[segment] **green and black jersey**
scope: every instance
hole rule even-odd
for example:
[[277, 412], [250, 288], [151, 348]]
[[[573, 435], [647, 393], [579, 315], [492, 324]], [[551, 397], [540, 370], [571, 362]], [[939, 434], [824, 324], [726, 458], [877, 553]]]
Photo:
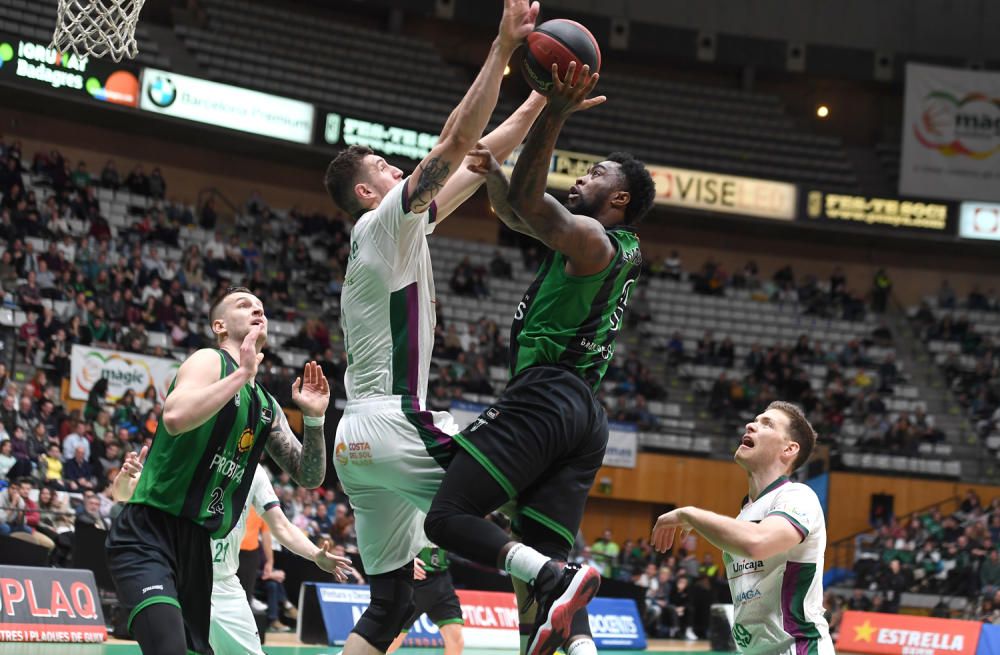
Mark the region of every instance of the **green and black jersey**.
[[424, 563], [424, 570], [429, 574], [435, 574], [442, 573], [448, 570], [450, 563], [447, 551], [432, 544], [425, 547], [420, 551], [417, 557]]
[[620, 226], [608, 230], [607, 235], [617, 249], [616, 256], [604, 271], [590, 276], [573, 276], [566, 273], [567, 257], [553, 250], [542, 265], [516, 310], [510, 336], [511, 374], [515, 376], [529, 367], [541, 365], [560, 365], [570, 367], [595, 391], [599, 387], [614, 351], [616, 337], [621, 328], [630, 293], [640, 273], [641, 257], [638, 238], [630, 228]]
[[[130, 502], [154, 507], [175, 516], [189, 519], [207, 529], [214, 539], [224, 538], [237, 523], [248, 496], [254, 474], [280, 406], [270, 393], [261, 385], [246, 384], [218, 413], [197, 428], [175, 435], [169, 435], [161, 419], [149, 451], [142, 475]], [[220, 379], [232, 374], [239, 365], [226, 351], [218, 350], [220, 358]], [[172, 382], [168, 394], [175, 388]]]

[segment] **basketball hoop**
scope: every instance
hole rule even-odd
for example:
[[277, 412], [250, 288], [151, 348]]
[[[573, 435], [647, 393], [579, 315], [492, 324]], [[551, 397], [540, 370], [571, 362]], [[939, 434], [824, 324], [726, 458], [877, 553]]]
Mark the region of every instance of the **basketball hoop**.
[[70, 50], [79, 56], [87, 55], [98, 57], [110, 56], [116, 63], [125, 58], [133, 58], [139, 53], [134, 35], [139, 15], [145, 0], [59, 0], [57, 22], [50, 47], [62, 51]]

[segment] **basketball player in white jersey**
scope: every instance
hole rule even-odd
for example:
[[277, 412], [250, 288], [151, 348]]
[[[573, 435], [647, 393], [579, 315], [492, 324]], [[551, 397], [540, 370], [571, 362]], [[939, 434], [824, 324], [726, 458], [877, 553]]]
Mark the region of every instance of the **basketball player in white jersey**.
[[834, 655], [834, 648], [823, 612], [822, 580], [826, 534], [824, 513], [816, 494], [806, 485], [789, 481], [788, 476], [808, 461], [816, 440], [815, 431], [797, 406], [777, 400], [747, 426], [734, 460], [748, 473], [749, 491], [736, 520], [694, 507], [682, 507], [660, 516], [653, 530], [653, 546], [662, 553], [671, 547], [679, 530], [679, 543], [693, 529], [722, 551], [735, 609], [733, 637], [741, 652], [748, 655]]
[[[342, 582], [346, 579], [345, 571], [352, 565], [348, 558], [339, 557], [312, 544], [303, 532], [291, 524], [280, 508], [279, 501], [263, 467], [257, 464], [247, 502], [236, 525], [226, 538], [212, 540], [213, 578], [209, 642], [216, 655], [264, 655], [257, 627], [244, 590], [236, 574], [239, 563], [239, 546], [245, 534], [248, 510], [252, 504], [280, 544], [296, 554], [315, 563], [320, 568], [334, 575], [336, 580]], [[140, 475], [146, 450], [145, 446], [141, 454], [129, 453], [114, 483], [113, 493], [117, 501], [124, 502], [130, 498]]]
[[[348, 400], [335, 440], [334, 465], [355, 512], [359, 550], [371, 587], [371, 602], [344, 646], [345, 655], [385, 653], [413, 610], [413, 559], [426, 542], [423, 520], [457, 445], [450, 437], [460, 429], [448, 413], [426, 411], [425, 402], [435, 323], [435, 291], [426, 236], [482, 183], [482, 178], [466, 168], [466, 155], [480, 143], [502, 161], [521, 142], [546, 101], [534, 93], [510, 118], [487, 136], [481, 137], [497, 101], [500, 85], [509, 57], [534, 28], [539, 6], [526, 0], [506, 0], [498, 35], [477, 78], [445, 124], [436, 145], [409, 177], [367, 148], [353, 146], [340, 153], [329, 165], [324, 183], [336, 205], [356, 218], [341, 299], [341, 320], [348, 360], [345, 382]], [[419, 80], [414, 80], [412, 91], [419, 93]]]

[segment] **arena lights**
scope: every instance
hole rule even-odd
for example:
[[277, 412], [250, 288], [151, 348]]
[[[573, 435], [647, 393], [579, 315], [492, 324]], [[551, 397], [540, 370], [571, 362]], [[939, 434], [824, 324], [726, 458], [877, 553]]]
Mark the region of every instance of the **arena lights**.
[[816, 115], [821, 119], [825, 119], [829, 116], [830, 112], [829, 107], [824, 104], [820, 104], [816, 109]]

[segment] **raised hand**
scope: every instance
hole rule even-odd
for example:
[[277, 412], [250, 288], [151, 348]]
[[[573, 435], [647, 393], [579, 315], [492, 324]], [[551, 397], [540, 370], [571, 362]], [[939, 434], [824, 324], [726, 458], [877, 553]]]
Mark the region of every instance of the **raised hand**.
[[552, 74], [553, 84], [548, 96], [548, 105], [564, 117], [573, 113], [590, 109], [605, 102], [608, 99], [604, 95], [588, 98], [595, 89], [599, 79], [599, 73], [590, 74], [590, 69], [588, 65], [584, 65], [577, 77], [576, 72], [577, 64], [574, 60], [569, 65], [564, 75], [560, 78], [557, 64], [552, 65]]
[[294, 381], [292, 387], [292, 399], [303, 412], [304, 416], [319, 417], [325, 416], [330, 398], [330, 389], [328, 381], [323, 373], [321, 368], [314, 360], [305, 365], [303, 375]]
[[[138, 483], [149, 448], [145, 445], [139, 453], [130, 452], [126, 455], [121, 467], [112, 482], [112, 495], [117, 502], [127, 502], [131, 498]], [[73, 482], [69, 482], [71, 487], [76, 486]]]
[[476, 147], [468, 153], [467, 157], [473, 160], [467, 166], [468, 170], [474, 173], [485, 176], [502, 170], [501, 165], [486, 146], [480, 142]]
[[534, 29], [540, 9], [539, 1], [529, 2], [529, 0], [504, 0], [504, 8], [498, 35], [501, 46], [510, 52], [514, 51], [527, 37]]
[[141, 473], [149, 450], [149, 446], [144, 446], [138, 454], [133, 451], [128, 453], [124, 460], [119, 474], [127, 475], [132, 479], [138, 478]]
[[261, 325], [253, 325], [240, 346], [240, 369], [246, 373], [249, 379], [253, 379], [256, 374], [258, 367], [264, 356], [263, 353], [257, 352], [256, 344], [263, 328]]

